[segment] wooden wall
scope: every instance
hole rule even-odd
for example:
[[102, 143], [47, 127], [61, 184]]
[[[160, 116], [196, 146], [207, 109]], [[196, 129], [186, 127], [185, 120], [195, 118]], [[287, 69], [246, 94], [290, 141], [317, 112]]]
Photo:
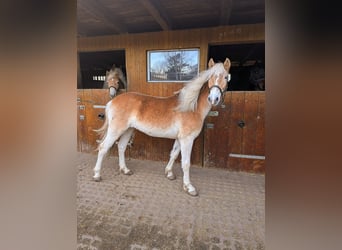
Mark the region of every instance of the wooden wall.
[[200, 48], [200, 71], [207, 69], [208, 56], [208, 44], [233, 44], [246, 43], [263, 42], [265, 37], [264, 24], [257, 24], [253, 25], [221, 26], [221, 27], [174, 31], [152, 32], [148, 33], [119, 35], [87, 38], [78, 38], [78, 52], [102, 51], [124, 49], [126, 54], [126, 67], [127, 73], [128, 91], [134, 91], [159, 96], [169, 96], [175, 91], [179, 89], [181, 85], [176, 83], [147, 83], [147, 50], [166, 49]]
[[[167, 96], [171, 95], [183, 86], [178, 83], [160, 83], [156, 82], [152, 83], [147, 83], [147, 50], [195, 48], [200, 48], [200, 71], [207, 69], [208, 55], [208, 46], [215, 44], [234, 44], [264, 42], [265, 38], [265, 24], [255, 24], [253, 25], [223, 26], [212, 28], [195, 29], [191, 30], [167, 31], [136, 34], [131, 34], [83, 38], [78, 38], [78, 52], [103, 51], [124, 49], [126, 58], [127, 83], [128, 81], [127, 91], [133, 91], [158, 96]], [[137, 131], [134, 143], [134, 150], [130, 151], [130, 156], [134, 158], [167, 161], [172, 145], [172, 141], [170, 140], [149, 137]], [[208, 158], [203, 157], [204, 151], [204, 141], [205, 137], [203, 131], [195, 142], [193, 150], [192, 163], [206, 166], [205, 162], [210, 162]], [[79, 151], [82, 146], [88, 151], [96, 145], [84, 145], [79, 140]], [[238, 161], [236, 167], [230, 168], [243, 170], [242, 161]], [[83, 129], [83, 133], [87, 132], [92, 133], [90, 127]], [[225, 164], [220, 167], [228, 168], [230, 164]], [[250, 166], [248, 169], [254, 170]], [[89, 116], [85, 119], [91, 119]], [[264, 130], [261, 134], [263, 137]]]

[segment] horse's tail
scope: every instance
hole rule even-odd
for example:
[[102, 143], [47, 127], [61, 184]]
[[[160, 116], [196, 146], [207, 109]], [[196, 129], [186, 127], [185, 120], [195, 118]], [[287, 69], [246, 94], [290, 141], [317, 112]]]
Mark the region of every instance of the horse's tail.
[[96, 141], [98, 144], [97, 148], [94, 150], [97, 151], [99, 150], [99, 146], [103, 141], [105, 138], [107, 134], [108, 126], [109, 125], [108, 122], [108, 108], [109, 102], [106, 106], [105, 111], [105, 119], [104, 123], [101, 128], [97, 129], [93, 129], [93, 131], [99, 134], [101, 138], [100, 140], [96, 140]]

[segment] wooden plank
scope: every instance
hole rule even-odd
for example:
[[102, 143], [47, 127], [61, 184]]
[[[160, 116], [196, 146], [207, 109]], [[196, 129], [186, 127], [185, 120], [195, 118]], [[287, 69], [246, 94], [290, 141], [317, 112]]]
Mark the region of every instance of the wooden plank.
[[[129, 151], [132, 158], [137, 159], [147, 159], [151, 160], [167, 162], [169, 159], [170, 152], [173, 146], [174, 140], [170, 139], [162, 138], [151, 137], [142, 133], [138, 131], [135, 131], [134, 141], [132, 146]], [[191, 164], [202, 165], [202, 134], [200, 134], [198, 138], [195, 139], [192, 152], [191, 159]], [[179, 163], [181, 157], [180, 156], [176, 159]]]
[[83, 89], [78, 89], [77, 92], [77, 149], [79, 152], [83, 152], [87, 146], [88, 144], [86, 134], [86, 121], [82, 119], [85, 118], [85, 107], [83, 103]]
[[94, 102], [92, 98], [92, 90], [90, 89], [84, 89], [83, 96], [83, 103], [85, 107], [85, 125], [86, 123], [85, 135], [87, 138], [87, 148], [83, 151], [89, 153], [93, 152], [96, 147], [94, 145], [94, 141], [95, 133], [91, 130], [94, 129], [94, 122], [96, 121], [94, 117], [93, 110], [92, 105], [93, 107]]
[[242, 154], [253, 154], [255, 150], [256, 138], [257, 117], [258, 113], [259, 95], [251, 91], [246, 91], [245, 94], [244, 116], [245, 127], [244, 125], [243, 129], [242, 148]]
[[[242, 149], [241, 154], [246, 155], [252, 155], [250, 156], [256, 155], [255, 149], [256, 143], [257, 118], [258, 114], [259, 102], [259, 94], [255, 92], [251, 91], [246, 91], [245, 94], [244, 118], [245, 125], [242, 130], [243, 132], [242, 137], [242, 141], [241, 145]], [[240, 170], [249, 172], [253, 172], [255, 168], [254, 169], [254, 164], [259, 164], [259, 160], [244, 158], [240, 158]]]
[[80, 121], [81, 125], [81, 130], [82, 132], [81, 139], [80, 139], [82, 143], [81, 145], [82, 149], [81, 147], [82, 152], [91, 152], [91, 147], [89, 143], [88, 123], [90, 118], [87, 113], [88, 113], [88, 109], [90, 108], [89, 100], [91, 99], [89, 96], [90, 92], [91, 94], [90, 90], [83, 89], [82, 92], [81, 103], [80, 103], [82, 106], [82, 112], [80, 112], [80, 115], [83, 115], [83, 119], [84, 120]]
[[203, 166], [203, 147], [204, 135], [204, 131], [202, 130], [198, 137], [194, 140], [194, 142], [191, 157], [191, 164], [193, 164]]
[[[265, 148], [265, 92], [260, 91], [259, 94], [259, 102], [258, 107], [257, 122], [256, 135], [256, 139], [255, 154], [260, 155], [266, 155]], [[255, 172], [259, 172], [264, 173], [265, 171], [265, 166], [266, 160], [262, 161], [259, 161], [254, 163], [253, 167], [253, 171]]]
[[259, 155], [265, 155], [265, 92], [261, 92], [260, 90], [259, 95], [259, 101], [258, 108], [257, 121], [256, 136], [256, 140], [255, 153]]
[[92, 130], [102, 127], [103, 121], [97, 116], [101, 113], [105, 113], [105, 110], [102, 108], [94, 108], [94, 105], [105, 105], [110, 98], [109, 98], [108, 94], [108, 90], [102, 89], [84, 89], [84, 97], [83, 102], [85, 106], [86, 131], [85, 131], [87, 139], [88, 147], [85, 152], [94, 153], [96, 148], [98, 144], [97, 144], [96, 140], [100, 139], [99, 138], [98, 134]]
[[[235, 153], [240, 154], [242, 151], [242, 142], [243, 128], [238, 126], [239, 121], [243, 120], [244, 118], [245, 92], [231, 92], [232, 97], [231, 98], [231, 110], [229, 132], [229, 138], [228, 153]], [[242, 159], [236, 158], [228, 157], [227, 161], [227, 165], [229, 169], [239, 171], [241, 168], [240, 164]]]
[[205, 125], [204, 148], [204, 158], [203, 162], [204, 167], [227, 168], [228, 149], [229, 139], [229, 131], [230, 121], [231, 93], [228, 93], [225, 97], [224, 104], [217, 107], [213, 107], [211, 111], [218, 112], [218, 116], [207, 116], [204, 124], [213, 124], [213, 128], [209, 128]]
[[[232, 43], [251, 43], [265, 41], [265, 24], [246, 24], [244, 25], [231, 25], [209, 28], [165, 31], [144, 33], [146, 35], [150, 38], [144, 46], [148, 46], [152, 41], [160, 39], [163, 37], [163, 33], [167, 33], [169, 37], [165, 40], [160, 41], [165, 42], [166, 46], [165, 48], [178, 48], [178, 45], [185, 47], [194, 45], [199, 46], [203, 43], [207, 44]], [[78, 51], [98, 51], [118, 49], [135, 49], [135, 44], [138, 43], [141, 38], [141, 33], [137, 34], [126, 34], [106, 36], [96, 37], [80, 37], [77, 39], [78, 45]], [[186, 40], [181, 41], [181, 43], [176, 42], [180, 36], [186, 37]], [[100, 40], [109, 41], [104, 43], [99, 43]], [[163, 48], [153, 48], [156, 49], [165, 49]]]
[[138, 131], [136, 131], [133, 147], [130, 150], [130, 155], [132, 158], [139, 159], [146, 159], [158, 161], [168, 161], [169, 158], [169, 154], [172, 148], [173, 142], [173, 140], [169, 139], [151, 137], [142, 133]]

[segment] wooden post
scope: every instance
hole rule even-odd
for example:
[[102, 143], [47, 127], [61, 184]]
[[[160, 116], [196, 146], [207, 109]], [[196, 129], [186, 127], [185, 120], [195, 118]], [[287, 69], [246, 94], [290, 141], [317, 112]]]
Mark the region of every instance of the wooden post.
[[82, 81], [82, 77], [80, 63], [79, 53], [77, 53], [77, 89], [82, 89], [83, 87]]

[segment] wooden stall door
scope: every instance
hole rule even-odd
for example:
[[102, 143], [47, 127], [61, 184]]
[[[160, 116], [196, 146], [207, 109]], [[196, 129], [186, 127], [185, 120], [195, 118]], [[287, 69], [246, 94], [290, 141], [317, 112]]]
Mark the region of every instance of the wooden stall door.
[[[95, 141], [100, 139], [99, 135], [93, 130], [98, 129], [102, 126], [104, 122], [105, 106], [110, 99], [107, 89], [77, 89], [77, 104], [78, 110], [77, 125], [78, 146], [78, 150], [82, 152], [95, 153], [98, 143]], [[111, 154], [115, 153], [112, 149]]]
[[204, 132], [204, 158], [203, 163], [204, 167], [213, 167], [224, 168], [232, 170], [264, 173], [265, 169], [265, 163], [264, 159], [265, 153], [265, 131], [264, 127], [265, 97], [265, 92], [241, 92], [227, 92], [224, 104], [212, 109], [205, 121]]

